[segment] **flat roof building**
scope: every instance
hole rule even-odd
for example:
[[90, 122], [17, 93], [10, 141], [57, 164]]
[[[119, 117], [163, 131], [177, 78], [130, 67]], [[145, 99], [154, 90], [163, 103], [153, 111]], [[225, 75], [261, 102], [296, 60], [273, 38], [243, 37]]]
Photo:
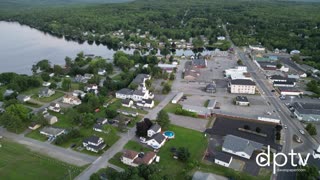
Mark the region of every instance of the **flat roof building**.
[[299, 120], [308, 121], [320, 121], [320, 104], [312, 103], [307, 103], [295, 102], [294, 104], [293, 102], [294, 113], [297, 117]]

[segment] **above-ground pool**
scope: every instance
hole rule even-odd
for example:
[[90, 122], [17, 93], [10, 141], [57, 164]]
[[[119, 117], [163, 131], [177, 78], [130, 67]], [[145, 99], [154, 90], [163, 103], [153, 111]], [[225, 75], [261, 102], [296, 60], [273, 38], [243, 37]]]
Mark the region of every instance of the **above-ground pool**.
[[174, 132], [170, 131], [166, 131], [162, 134], [169, 139], [173, 139], [175, 136]]

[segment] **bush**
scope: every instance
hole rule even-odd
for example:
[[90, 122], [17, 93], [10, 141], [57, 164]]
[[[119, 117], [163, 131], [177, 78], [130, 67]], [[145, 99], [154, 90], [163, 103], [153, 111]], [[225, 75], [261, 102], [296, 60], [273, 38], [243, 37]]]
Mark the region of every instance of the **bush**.
[[177, 108], [175, 112], [176, 115], [188, 116], [193, 117], [197, 117], [197, 114], [193, 112], [188, 111], [181, 108]]
[[310, 123], [306, 126], [305, 130], [306, 129], [311, 136], [317, 135], [317, 130], [315, 126], [316, 125], [314, 125]]

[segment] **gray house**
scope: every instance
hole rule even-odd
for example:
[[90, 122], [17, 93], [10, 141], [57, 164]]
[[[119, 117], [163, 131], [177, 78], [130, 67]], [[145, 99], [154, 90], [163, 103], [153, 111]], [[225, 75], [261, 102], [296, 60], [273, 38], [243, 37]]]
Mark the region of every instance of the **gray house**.
[[46, 87], [47, 88], [44, 88], [40, 90], [38, 95], [39, 97], [40, 98], [45, 97], [49, 97], [53, 95], [54, 93], [55, 95], [55, 91], [50, 89]]

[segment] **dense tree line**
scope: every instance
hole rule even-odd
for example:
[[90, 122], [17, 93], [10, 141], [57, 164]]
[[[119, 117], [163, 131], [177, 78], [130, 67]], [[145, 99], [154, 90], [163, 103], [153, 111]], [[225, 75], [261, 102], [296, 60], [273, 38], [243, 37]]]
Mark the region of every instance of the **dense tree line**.
[[11, 73], [4, 73], [0, 74], [0, 83], [4, 85], [6, 85], [7, 89], [11, 89], [15, 91], [20, 92], [30, 89], [30, 88], [39, 87], [41, 84], [40, 80], [35, 76], [19, 75], [21, 74]]

